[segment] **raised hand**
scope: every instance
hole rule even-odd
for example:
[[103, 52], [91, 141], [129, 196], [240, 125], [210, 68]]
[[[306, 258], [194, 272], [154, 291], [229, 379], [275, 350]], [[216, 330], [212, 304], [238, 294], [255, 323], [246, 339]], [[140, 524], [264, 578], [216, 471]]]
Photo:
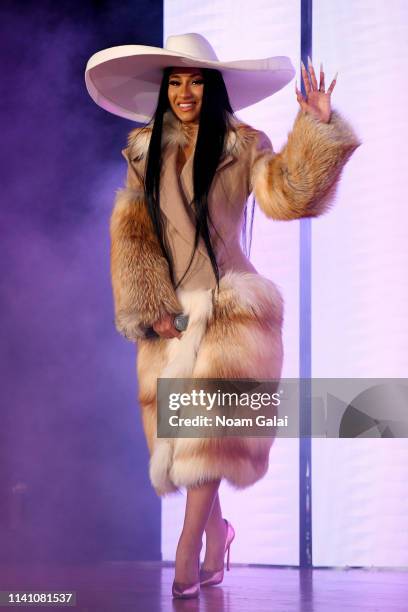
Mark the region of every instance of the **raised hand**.
[[322, 64], [320, 64], [320, 82], [318, 87], [316, 76], [310, 57], [308, 57], [309, 74], [302, 61], [302, 75], [306, 96], [306, 98], [297, 87], [297, 83], [295, 81], [295, 88], [297, 99], [302, 110], [312, 115], [319, 120], [325, 123], [330, 122], [331, 110], [331, 94], [335, 86], [338, 73], [334, 77], [326, 93], [325, 90], [325, 78]]

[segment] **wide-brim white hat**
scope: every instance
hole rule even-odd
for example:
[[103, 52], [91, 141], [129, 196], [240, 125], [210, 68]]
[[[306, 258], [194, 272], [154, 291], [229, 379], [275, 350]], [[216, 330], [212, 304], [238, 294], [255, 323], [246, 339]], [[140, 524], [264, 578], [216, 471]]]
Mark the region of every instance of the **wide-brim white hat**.
[[145, 123], [151, 119], [157, 104], [159, 89], [165, 67], [191, 67], [217, 69], [222, 73], [226, 85], [233, 110], [238, 111], [276, 93], [292, 80], [296, 72], [289, 57], [278, 56], [255, 60], [243, 60], [224, 62], [219, 61], [209, 42], [201, 35], [196, 33], [168, 36], [165, 48], [139, 45], [126, 45], [109, 48], [95, 53], [89, 60], [86, 67], [85, 76], [86, 87], [93, 100], [104, 109], [116, 115], [135, 121]]

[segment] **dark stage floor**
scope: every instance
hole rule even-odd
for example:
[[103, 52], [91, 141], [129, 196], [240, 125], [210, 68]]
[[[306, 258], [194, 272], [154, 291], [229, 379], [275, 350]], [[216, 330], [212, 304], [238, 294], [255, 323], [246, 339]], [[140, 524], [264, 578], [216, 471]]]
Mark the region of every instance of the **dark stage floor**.
[[[151, 612], [173, 610], [202, 610], [214, 612], [264, 612], [349, 612], [408, 612], [408, 572], [403, 571], [351, 569], [347, 570], [318, 569], [310, 570], [234, 565], [225, 574], [223, 585], [212, 587], [202, 588], [199, 600], [171, 600], [171, 587], [175, 570], [170, 564], [147, 562], [116, 562], [97, 565], [65, 566], [0, 566], [0, 591], [76, 591], [76, 607], [34, 607], [41, 609], [110, 612]], [[4, 609], [29, 610], [35, 606], [0, 607], [0, 612]]]

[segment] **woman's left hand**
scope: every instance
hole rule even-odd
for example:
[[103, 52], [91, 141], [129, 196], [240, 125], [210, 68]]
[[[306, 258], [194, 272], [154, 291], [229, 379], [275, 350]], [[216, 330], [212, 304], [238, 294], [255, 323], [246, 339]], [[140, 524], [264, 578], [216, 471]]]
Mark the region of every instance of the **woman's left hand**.
[[302, 75], [306, 96], [305, 98], [295, 83], [295, 88], [298, 101], [302, 110], [312, 115], [317, 119], [325, 123], [330, 122], [331, 110], [331, 94], [335, 86], [338, 73], [337, 72], [326, 93], [325, 90], [325, 79], [322, 64], [320, 66], [320, 83], [318, 87], [316, 76], [311, 60], [308, 57], [310, 76], [302, 61]]

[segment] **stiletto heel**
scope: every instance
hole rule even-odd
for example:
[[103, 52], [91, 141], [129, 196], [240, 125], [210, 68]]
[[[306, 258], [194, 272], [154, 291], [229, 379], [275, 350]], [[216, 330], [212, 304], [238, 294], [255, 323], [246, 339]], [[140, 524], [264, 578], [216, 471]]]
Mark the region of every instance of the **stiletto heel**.
[[[220, 570], [212, 571], [210, 570], [200, 569], [200, 584], [203, 588], [203, 586], [213, 586], [219, 584], [223, 581], [224, 573], [224, 565]], [[230, 549], [231, 543], [235, 536], [235, 531], [231, 524], [224, 517], [223, 521], [224, 520], [227, 526], [227, 532], [224, 550], [224, 558], [227, 552], [227, 571], [231, 570], [230, 569]]]

